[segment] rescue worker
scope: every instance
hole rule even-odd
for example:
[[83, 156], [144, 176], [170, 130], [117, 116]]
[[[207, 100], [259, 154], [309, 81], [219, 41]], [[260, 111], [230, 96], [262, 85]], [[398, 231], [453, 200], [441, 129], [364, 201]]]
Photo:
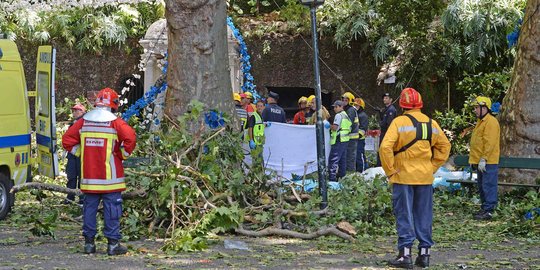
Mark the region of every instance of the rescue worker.
[[241, 93], [243, 94], [240, 94], [241, 100], [241, 104], [243, 109], [247, 112], [249, 118], [252, 115], [255, 110], [256, 109], [252, 106], [251, 105], [248, 97], [245, 93]]
[[247, 112], [246, 110], [242, 108], [241, 102], [241, 98], [240, 94], [234, 92], [233, 97], [235, 105], [235, 109], [236, 115], [240, 120], [240, 126], [242, 130], [246, 124], [247, 120]]
[[299, 98], [298, 102], [299, 110], [294, 116], [293, 120], [293, 124], [302, 125], [308, 124], [307, 123], [306, 116], [305, 116], [308, 111], [309, 111], [309, 107], [307, 105], [307, 97], [303, 96]]
[[249, 143], [250, 149], [254, 149], [258, 146], [264, 145], [264, 131], [265, 125], [263, 121], [261, 116], [264, 109], [265, 109], [265, 105], [263, 101], [259, 100], [256, 105], [256, 111], [248, 120], [247, 128], [248, 126]]
[[357, 145], [359, 137], [359, 121], [356, 108], [353, 106], [355, 98], [353, 94], [349, 92], [345, 92], [341, 97], [344, 104], [344, 110], [347, 114], [349, 118], [352, 122], [351, 130], [349, 136], [349, 141], [347, 146], [346, 169], [347, 172], [356, 172], [356, 167]]
[[[316, 105], [315, 101], [315, 97], [314, 95], [310, 95], [312, 96], [308, 97], [308, 105], [311, 109], [310, 111], [311, 113], [308, 119], [308, 124], [311, 125], [315, 125], [317, 121]], [[322, 120], [327, 122], [330, 117], [330, 114], [327, 109], [323, 106], [321, 107], [322, 113]]]
[[264, 173], [263, 147], [265, 140], [264, 134], [265, 128], [265, 124], [263, 121], [261, 116], [263, 111], [265, 108], [265, 104], [262, 100], [258, 100], [256, 104], [256, 110], [253, 114], [248, 120], [247, 128], [248, 143], [251, 150], [250, 155], [252, 159], [252, 164], [251, 171], [257, 173]]
[[352, 123], [347, 114], [343, 109], [345, 105], [341, 100], [336, 100], [332, 106], [336, 114], [332, 125], [331, 126], [331, 142], [330, 140], [331, 147], [328, 164], [329, 168], [329, 181], [337, 181], [338, 178], [345, 176], [346, 161], [347, 153], [347, 147]]
[[357, 146], [356, 167], [356, 172], [362, 172], [368, 168], [368, 163], [366, 159], [365, 152], [365, 144], [366, 134], [368, 130], [369, 119], [365, 111], [365, 101], [361, 98], [355, 98], [354, 106], [357, 110], [358, 117], [359, 121], [359, 137]]
[[312, 102], [314, 105], [315, 95], [309, 95], [311, 96], [307, 97], [307, 112], [305, 113], [305, 117], [309, 125], [309, 123], [310, 119], [314, 113], [315, 111], [315, 106], [312, 107]]
[[277, 93], [270, 91], [268, 97], [267, 102], [268, 104], [262, 113], [262, 117], [264, 122], [275, 122], [286, 123], [286, 117], [285, 112], [277, 103], [279, 99], [279, 95]]
[[451, 146], [443, 131], [437, 123], [421, 112], [423, 105], [421, 96], [414, 88], [404, 88], [400, 96], [400, 107], [405, 110], [404, 115], [397, 117], [390, 125], [380, 147], [380, 155], [383, 168], [392, 186], [392, 196], [393, 212], [397, 222], [398, 246], [399, 254], [395, 260], [389, 261], [389, 265], [394, 267], [412, 269], [413, 267], [411, 252], [414, 240], [418, 239], [418, 256], [415, 261], [415, 265], [422, 267], [429, 267], [430, 249], [434, 243], [432, 239], [433, 204], [433, 175], [448, 158]]
[[474, 219], [479, 220], [490, 220], [497, 204], [498, 198], [498, 167], [500, 152], [500, 128], [498, 120], [491, 114], [491, 101], [488, 97], [478, 96], [475, 100], [475, 113], [478, 119], [475, 127], [473, 131], [470, 143], [470, 150], [469, 163], [477, 168], [478, 175], [477, 180], [481, 203], [481, 210], [473, 215]]
[[253, 94], [251, 92], [247, 91], [243, 93], [246, 95], [248, 101], [248, 105], [252, 107], [252, 112], [255, 112], [256, 110], [256, 105], [252, 102], [254, 102]]
[[[80, 189], [80, 178], [81, 174], [80, 171], [81, 169], [80, 158], [73, 154], [68, 152], [67, 155], [66, 173], [68, 181], [67, 182], [66, 187], [72, 189]], [[77, 103], [71, 109], [73, 117], [73, 121], [70, 125], [70, 127], [82, 117], [86, 113], [86, 109], [84, 105]], [[64, 200], [64, 204], [69, 204], [75, 200], [75, 195], [71, 194], [68, 194], [66, 200]], [[82, 204], [82, 197], [79, 197], [79, 204]]]
[[[397, 115], [397, 111], [393, 104], [392, 105], [393, 100], [388, 92], [382, 95], [384, 106], [384, 108], [380, 110], [380, 115], [381, 119], [380, 124], [380, 129], [381, 133], [379, 138], [379, 142], [382, 142], [386, 133], [387, 130], [390, 124]], [[380, 156], [380, 152], [379, 151], [377, 161], [377, 165], [375, 166], [381, 166]]]
[[122, 160], [127, 159], [134, 149], [136, 144], [136, 135], [134, 130], [123, 120], [114, 114], [118, 108], [119, 102], [118, 94], [112, 89], [106, 87], [98, 93], [95, 103], [95, 108], [83, 116], [83, 119], [78, 121], [68, 129], [62, 138], [63, 147], [73, 154], [80, 153], [81, 159], [81, 190], [84, 194], [83, 217], [83, 236], [85, 237], [84, 254], [96, 253], [95, 238], [97, 230], [96, 225], [96, 216], [99, 204], [103, 202], [104, 229], [103, 233], [108, 240], [107, 255], [118, 255], [127, 253], [127, 248], [120, 244], [120, 218], [122, 214], [122, 197], [121, 192], [126, 189]]

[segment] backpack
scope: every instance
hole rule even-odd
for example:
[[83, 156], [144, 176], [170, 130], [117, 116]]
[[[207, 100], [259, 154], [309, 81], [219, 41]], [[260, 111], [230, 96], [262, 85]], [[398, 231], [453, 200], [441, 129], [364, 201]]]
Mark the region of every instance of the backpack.
[[413, 145], [418, 141], [421, 140], [425, 140], [430, 142], [431, 145], [432, 133], [432, 120], [430, 117], [428, 122], [420, 122], [410, 114], [403, 114], [406, 116], [412, 121], [413, 125], [416, 129], [416, 137], [410, 142], [404, 146], [399, 149], [399, 150], [394, 152], [394, 155], [398, 155], [397, 154], [405, 151]]

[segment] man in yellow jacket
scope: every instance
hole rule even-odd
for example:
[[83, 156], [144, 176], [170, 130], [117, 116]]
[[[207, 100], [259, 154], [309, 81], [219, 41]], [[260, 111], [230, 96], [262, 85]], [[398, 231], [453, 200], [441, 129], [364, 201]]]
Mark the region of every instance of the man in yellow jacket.
[[474, 219], [479, 220], [488, 220], [492, 218], [492, 214], [497, 204], [498, 196], [497, 192], [498, 178], [498, 167], [500, 151], [500, 128], [498, 120], [491, 114], [491, 101], [488, 97], [478, 96], [475, 101], [476, 102], [475, 111], [478, 121], [473, 131], [470, 144], [470, 150], [469, 163], [478, 168], [478, 185], [481, 201], [481, 210], [474, 215]]
[[401, 93], [399, 105], [404, 109], [404, 115], [395, 118], [390, 125], [379, 149], [382, 166], [392, 186], [392, 194], [393, 210], [397, 223], [398, 245], [399, 254], [396, 259], [388, 262], [393, 267], [413, 269], [411, 250], [415, 238], [419, 241], [418, 248], [418, 256], [414, 264], [421, 267], [429, 267], [430, 249], [434, 243], [432, 239], [433, 201], [433, 175], [448, 158], [451, 146], [447, 138], [437, 123], [421, 112], [423, 105], [421, 96], [414, 88], [405, 88]]

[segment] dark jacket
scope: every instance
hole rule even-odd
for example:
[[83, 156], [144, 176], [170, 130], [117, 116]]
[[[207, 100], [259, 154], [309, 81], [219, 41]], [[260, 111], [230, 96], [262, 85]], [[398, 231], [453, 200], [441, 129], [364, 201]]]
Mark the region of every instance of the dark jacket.
[[286, 117], [285, 112], [281, 107], [276, 104], [268, 104], [266, 108], [263, 110], [262, 114], [262, 118], [264, 122], [275, 122], [286, 123]]
[[364, 135], [368, 130], [369, 122], [369, 118], [364, 110], [365, 109], [360, 108], [358, 111], [359, 123], [359, 130], [363, 130], [364, 131]]
[[381, 131], [382, 133], [386, 133], [392, 121], [397, 115], [397, 111], [393, 104], [385, 108], [381, 111], [381, 120], [380, 125]]
[[359, 129], [358, 121], [357, 117], [358, 117], [356, 108], [352, 106], [348, 105], [347, 104], [344, 108], [344, 109], [352, 123], [350, 134], [357, 134]]

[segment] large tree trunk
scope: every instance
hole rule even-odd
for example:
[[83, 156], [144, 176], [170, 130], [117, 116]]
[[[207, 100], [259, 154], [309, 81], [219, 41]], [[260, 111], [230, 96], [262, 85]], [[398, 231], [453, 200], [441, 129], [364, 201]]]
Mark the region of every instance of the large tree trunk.
[[[513, 75], [510, 88], [504, 100], [501, 115], [501, 126], [502, 136], [501, 141], [502, 147], [501, 152], [502, 156], [527, 157], [540, 158], [540, 9], [539, 11], [540, 0], [529, 0], [526, 8], [526, 12], [519, 39], [517, 56], [514, 64]], [[538, 171], [524, 170], [506, 169], [501, 171], [502, 179], [514, 182], [529, 183], [533, 183], [539, 174]]]
[[166, 0], [166, 17], [169, 31], [168, 36], [168, 58], [169, 64], [167, 78], [168, 85], [165, 113], [174, 118], [182, 114], [188, 109], [187, 105], [192, 100], [198, 100], [206, 104], [208, 109], [213, 109], [233, 115], [233, 108], [231, 84], [228, 66], [226, 16], [226, 1], [222, 0]]

